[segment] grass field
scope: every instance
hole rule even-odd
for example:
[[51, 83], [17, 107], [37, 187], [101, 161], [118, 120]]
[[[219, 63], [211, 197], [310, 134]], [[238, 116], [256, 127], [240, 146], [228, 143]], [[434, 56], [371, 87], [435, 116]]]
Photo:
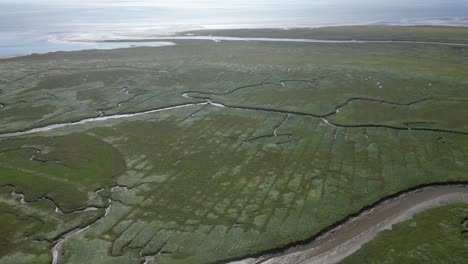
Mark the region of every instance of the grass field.
[[[344, 44], [178, 41], [176, 46], [99, 51], [63, 52], [0, 60], [0, 134], [93, 117], [137, 112], [190, 103], [204, 103], [207, 99], [228, 106], [223, 108], [216, 104], [195, 105], [138, 116], [81, 124], [28, 135], [0, 138], [0, 230], [6, 237], [0, 246], [0, 263], [50, 263], [53, 242], [69, 231], [86, 225], [90, 228], [65, 240], [61, 263], [169, 263], [212, 263], [256, 253], [310, 237], [336, 222], [385, 196], [423, 184], [468, 180], [468, 128], [464, 117], [468, 103], [468, 60], [465, 47], [413, 44]], [[444, 39], [467, 37], [461, 28], [441, 34], [439, 28], [415, 28], [414, 38], [431, 33]], [[379, 27], [368, 32], [387, 31]], [[455, 221], [456, 216], [448, 216], [447, 221]], [[395, 29], [389, 27], [388, 34], [394, 34]], [[357, 33], [362, 28], [350, 28]]]

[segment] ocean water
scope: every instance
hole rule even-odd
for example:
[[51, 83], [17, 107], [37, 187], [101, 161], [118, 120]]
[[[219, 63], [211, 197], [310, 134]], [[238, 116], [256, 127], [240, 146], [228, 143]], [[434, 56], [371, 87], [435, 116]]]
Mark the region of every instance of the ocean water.
[[[365, 24], [451, 25], [468, 26], [468, 0], [395, 0], [391, 1], [373, 0], [251, 0], [228, 0], [224, 1], [208, 0], [191, 1], [187, 0], [48, 0], [41, 1], [32, 0], [0, 0], [0, 57], [64, 50], [73, 50], [95, 48], [131, 47], [134, 43], [105, 44], [94, 41], [101, 40], [158, 36], [186, 30], [211, 28], [312, 27], [332, 25]], [[143, 43], [155, 46], [169, 43]]]

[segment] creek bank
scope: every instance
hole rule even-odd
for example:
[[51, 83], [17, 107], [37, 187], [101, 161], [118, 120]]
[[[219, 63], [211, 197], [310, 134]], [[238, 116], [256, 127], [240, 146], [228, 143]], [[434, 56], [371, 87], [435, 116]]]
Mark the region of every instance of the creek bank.
[[310, 239], [294, 243], [276, 250], [271, 250], [259, 255], [226, 262], [232, 264], [252, 264], [256, 263], [269, 264], [306, 264], [337, 263], [358, 250], [364, 244], [370, 241], [380, 232], [387, 229], [391, 229], [392, 225], [408, 220], [418, 213], [433, 208], [459, 202], [468, 203], [468, 184], [464, 182], [456, 182], [422, 186], [384, 198], [360, 211], [325, 229], [317, 235]]

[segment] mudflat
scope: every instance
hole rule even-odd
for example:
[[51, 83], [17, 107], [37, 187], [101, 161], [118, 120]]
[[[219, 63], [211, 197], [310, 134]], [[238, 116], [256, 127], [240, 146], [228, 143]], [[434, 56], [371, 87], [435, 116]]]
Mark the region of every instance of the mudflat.
[[384, 230], [391, 229], [394, 224], [405, 221], [412, 218], [416, 214], [427, 210], [433, 208], [459, 203], [468, 203], [468, 187], [465, 185], [455, 185], [443, 185], [427, 187], [422, 187], [415, 190], [406, 192], [394, 198], [389, 198], [378, 204], [372, 206], [358, 215], [351, 218], [308, 243], [301, 246], [292, 247], [282, 252], [262, 256], [256, 259], [246, 259], [241, 261], [231, 262], [234, 263], [289, 263], [337, 263], [360, 249], [362, 245], [369, 242], [380, 232]]

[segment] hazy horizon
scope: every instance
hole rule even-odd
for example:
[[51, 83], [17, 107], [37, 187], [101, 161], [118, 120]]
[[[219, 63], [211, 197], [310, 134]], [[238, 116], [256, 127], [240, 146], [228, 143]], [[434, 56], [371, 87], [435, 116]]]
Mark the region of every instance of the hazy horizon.
[[[380, 1], [358, 0], [353, 1], [337, 0], [323, 0], [309, 1], [305, 0], [275, 1], [259, 0], [255, 1], [239, 0], [224, 1], [204, 0], [195, 2], [182, 0], [161, 0], [157, 1], [145, 0], [130, 1], [126, 0], [48, 0], [39, 2], [32, 0], [0, 0], [0, 50], [0, 55], [15, 54], [25, 49], [25, 53], [34, 52], [42, 52], [45, 44], [48, 51], [52, 45], [62, 45], [71, 41], [108, 39], [131, 36], [135, 37], [194, 29], [217, 28], [306, 27], [357, 24], [410, 24], [453, 25], [464, 26], [468, 25], [466, 10], [468, 10], [468, 0], [444, 0]], [[60, 50], [64, 46], [57, 46], [55, 50]]]

